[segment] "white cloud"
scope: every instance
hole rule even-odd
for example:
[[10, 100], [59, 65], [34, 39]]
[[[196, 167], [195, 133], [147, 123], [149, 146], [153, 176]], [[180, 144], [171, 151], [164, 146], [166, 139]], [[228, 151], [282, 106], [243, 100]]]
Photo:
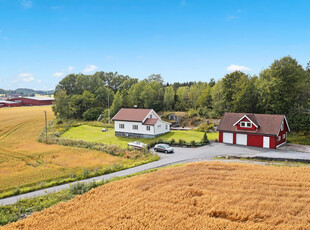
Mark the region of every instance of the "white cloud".
[[69, 66], [67, 70], [69, 71], [67, 72], [72, 72], [75, 67], [73, 66]]
[[21, 3], [21, 5], [25, 8], [31, 8], [32, 6], [32, 1], [28, 0], [22, 0]]
[[56, 72], [52, 75], [55, 77], [60, 78], [64, 76], [64, 72]]
[[239, 71], [244, 71], [248, 72], [252, 70], [251, 68], [244, 66], [236, 65], [232, 64], [228, 66], [227, 65], [226, 70], [230, 72]]
[[98, 67], [94, 65], [88, 65], [83, 71], [84, 73], [88, 73], [94, 71], [98, 69]]
[[32, 73], [20, 73], [18, 76], [19, 79], [25, 82], [29, 82], [35, 80], [35, 79]]
[[39, 83], [41, 83], [43, 81], [40, 79], [36, 81]]

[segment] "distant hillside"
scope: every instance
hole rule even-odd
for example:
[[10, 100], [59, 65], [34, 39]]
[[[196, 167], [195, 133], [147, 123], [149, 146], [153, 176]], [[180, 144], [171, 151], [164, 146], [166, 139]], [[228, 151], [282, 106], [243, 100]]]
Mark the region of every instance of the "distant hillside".
[[12, 95], [27, 96], [34, 96], [35, 94], [46, 95], [52, 95], [54, 91], [55, 90], [36, 90], [25, 88], [19, 88], [15, 90], [10, 90], [0, 89], [0, 94]]

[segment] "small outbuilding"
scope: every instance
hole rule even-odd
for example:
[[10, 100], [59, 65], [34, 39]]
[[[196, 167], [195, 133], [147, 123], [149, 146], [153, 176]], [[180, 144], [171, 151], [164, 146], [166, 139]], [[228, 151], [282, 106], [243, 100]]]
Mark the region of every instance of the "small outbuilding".
[[271, 148], [275, 149], [287, 142], [287, 134], [290, 130], [287, 120], [285, 115], [257, 114], [233, 113], [225, 113], [221, 120], [217, 130], [219, 131], [219, 142], [242, 145], [262, 147], [267, 148]]
[[170, 132], [170, 127], [171, 123], [162, 120], [156, 112], [152, 109], [123, 108], [111, 119], [114, 121], [115, 131], [116, 136], [134, 137], [143, 138], [153, 138], [161, 135], [165, 133]]

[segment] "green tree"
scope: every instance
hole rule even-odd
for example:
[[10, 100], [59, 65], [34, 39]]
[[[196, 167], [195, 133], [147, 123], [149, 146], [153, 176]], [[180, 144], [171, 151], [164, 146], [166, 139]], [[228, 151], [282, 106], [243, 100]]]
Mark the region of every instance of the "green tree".
[[167, 110], [172, 110], [174, 109], [175, 97], [175, 92], [172, 86], [169, 86], [165, 88], [164, 101], [164, 108]]

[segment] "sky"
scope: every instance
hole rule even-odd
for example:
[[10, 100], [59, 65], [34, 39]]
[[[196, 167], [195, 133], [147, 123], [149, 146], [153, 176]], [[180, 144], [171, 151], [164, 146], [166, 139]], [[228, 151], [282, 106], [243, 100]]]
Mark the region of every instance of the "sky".
[[212, 78], [218, 80], [228, 73], [239, 70], [251, 75], [258, 75], [261, 70], [269, 67], [274, 60], [290, 55], [305, 67], [310, 60], [310, 1], [306, 0], [260, 0], [236, 1], [182, 0], [45, 0], [0, 0], [0, 88], [13, 89], [23, 87], [37, 89], [54, 89], [58, 82], [69, 73], [78, 73], [91, 74], [97, 71], [113, 72], [141, 79], [153, 74], [161, 74], [165, 82], [208, 81]]

